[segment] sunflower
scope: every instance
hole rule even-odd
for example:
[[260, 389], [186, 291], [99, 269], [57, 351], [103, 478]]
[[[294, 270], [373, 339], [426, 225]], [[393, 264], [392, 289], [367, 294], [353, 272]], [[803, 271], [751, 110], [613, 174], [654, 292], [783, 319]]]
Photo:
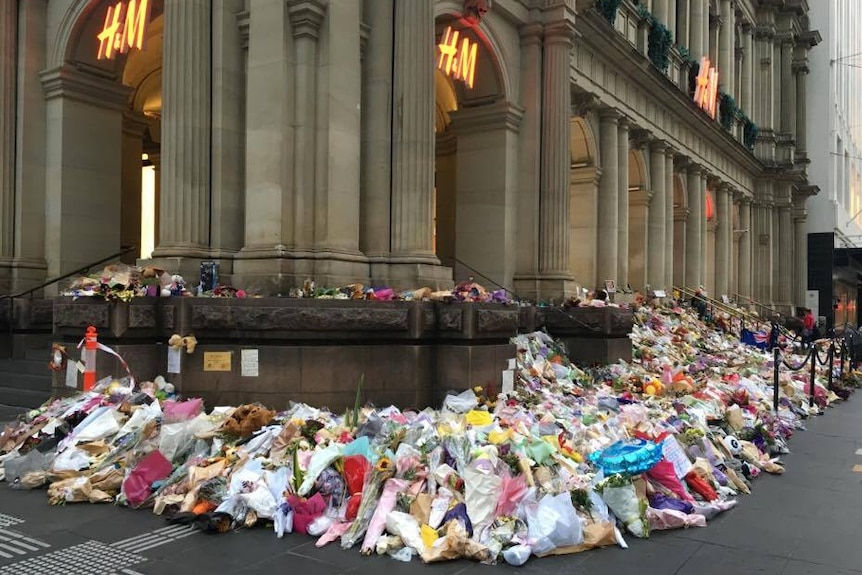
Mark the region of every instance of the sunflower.
[[384, 473], [390, 471], [392, 467], [392, 463], [389, 458], [381, 457], [376, 466], [376, 470], [381, 473]]

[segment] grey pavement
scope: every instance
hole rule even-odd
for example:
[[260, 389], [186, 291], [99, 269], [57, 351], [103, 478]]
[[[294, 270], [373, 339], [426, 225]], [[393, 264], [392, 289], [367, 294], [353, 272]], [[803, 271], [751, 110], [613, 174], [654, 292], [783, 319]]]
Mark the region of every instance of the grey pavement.
[[691, 574], [704, 575], [772, 574], [779, 575], [839, 575], [862, 574], [862, 545], [858, 539], [862, 520], [862, 473], [853, 472], [854, 465], [862, 463], [862, 455], [855, 454], [862, 446], [862, 398], [855, 398], [808, 422], [808, 431], [798, 432], [791, 442], [792, 454], [783, 458], [788, 471], [782, 476], [755, 479], [753, 496], [742, 496], [739, 506], [710, 522], [706, 528], [654, 533], [647, 541], [628, 536], [629, 550], [613, 548], [560, 557], [530, 560], [524, 567], [486, 566], [461, 561], [441, 564], [401, 563], [389, 558], [360, 556], [356, 549], [344, 551], [336, 543], [318, 550], [310, 537], [289, 534], [279, 540], [269, 528], [261, 528], [209, 536], [183, 527], [172, 527], [149, 511], [136, 511], [108, 505], [77, 504], [60, 507], [48, 506], [45, 491], [13, 491], [4, 483], [0, 488], [0, 575], [170, 575], [191, 572], [246, 575], [298, 570], [306, 575], [423, 573], [445, 575], [520, 571], [526, 574], [651, 575]]

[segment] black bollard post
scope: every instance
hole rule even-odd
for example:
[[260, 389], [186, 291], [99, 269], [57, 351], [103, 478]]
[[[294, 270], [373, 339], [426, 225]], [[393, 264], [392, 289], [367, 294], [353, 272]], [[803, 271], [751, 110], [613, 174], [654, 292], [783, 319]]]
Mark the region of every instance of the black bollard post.
[[828, 370], [828, 390], [833, 392], [833, 379], [834, 345], [833, 341], [830, 345], [828, 352], [827, 368]]
[[839, 368], [839, 381], [843, 381], [844, 366], [845, 352], [845, 342], [842, 338], [839, 348], [839, 361], [840, 359]]
[[812, 346], [810, 356], [811, 361], [810, 376], [810, 381], [809, 408], [812, 408], [814, 406], [815, 398], [815, 390], [816, 368], [817, 361], [818, 359], [816, 346]]
[[773, 397], [773, 407], [775, 412], [779, 411], [778, 410], [779, 396], [779, 350], [777, 347], [773, 349], [774, 366]]

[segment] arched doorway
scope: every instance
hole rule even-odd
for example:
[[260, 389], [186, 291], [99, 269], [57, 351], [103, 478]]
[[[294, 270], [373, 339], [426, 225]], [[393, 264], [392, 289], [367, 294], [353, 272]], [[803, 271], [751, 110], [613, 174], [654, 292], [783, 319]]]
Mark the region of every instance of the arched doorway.
[[595, 119], [593, 113], [586, 113], [582, 116], [571, 117], [570, 125], [571, 176], [570, 181], [570, 259], [569, 268], [576, 281], [592, 289], [597, 275], [597, 247], [598, 191], [600, 175], [597, 141], [592, 123]]
[[633, 290], [644, 290], [647, 282], [647, 247], [649, 243], [648, 232], [649, 205], [652, 194], [647, 175], [648, 174], [642, 149], [630, 149], [628, 153], [628, 228], [629, 232], [628, 245], [628, 282]]
[[701, 253], [704, 254], [706, 264], [705, 273], [705, 286], [710, 296], [718, 298], [721, 294], [716, 293], [715, 271], [716, 259], [716, 229], [718, 223], [716, 217], [716, 203], [714, 191], [707, 188], [705, 198], [706, 226], [706, 234], [704, 234], [704, 245]]
[[[126, 260], [131, 263], [141, 256], [143, 231], [152, 239], [158, 225], [156, 216], [161, 99], [161, 58], [164, 0], [72, 0], [66, 3], [49, 68], [42, 75], [47, 110], [46, 201], [46, 258], [49, 276], [56, 276], [114, 253], [127, 246], [138, 246], [137, 251], [127, 254]], [[142, 202], [143, 192], [147, 192], [147, 205]], [[142, 229], [143, 214], [149, 216]]]
[[455, 281], [472, 277], [490, 287], [511, 287], [514, 273], [515, 249], [518, 134], [522, 111], [508, 102], [501, 63], [491, 46], [486, 25], [445, 14], [437, 19], [437, 43], [457, 50], [450, 55], [438, 48], [435, 75], [436, 110], [436, 151], [434, 213], [434, 251], [443, 264], [452, 267]]

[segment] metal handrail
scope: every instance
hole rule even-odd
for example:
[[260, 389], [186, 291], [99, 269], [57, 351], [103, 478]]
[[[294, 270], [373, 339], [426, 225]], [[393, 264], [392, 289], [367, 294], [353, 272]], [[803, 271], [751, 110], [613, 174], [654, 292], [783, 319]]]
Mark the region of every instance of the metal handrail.
[[93, 267], [110, 261], [114, 259], [136, 250], [136, 246], [130, 246], [122, 250], [111, 255], [91, 263], [85, 266], [57, 277], [27, 290], [14, 294], [0, 295], [0, 300], [20, 298], [27, 295], [31, 295], [35, 292], [45, 288], [53, 284], [89, 271]]
[[[757, 317], [749, 313], [738, 307], [731, 306], [720, 301], [711, 298], [701, 293], [699, 297], [703, 298], [709, 305], [719, 309], [746, 321], [756, 324], [765, 324], [769, 319]], [[797, 338], [794, 333], [784, 326], [779, 324], [779, 332], [792, 339]], [[689, 288], [684, 288], [674, 287], [673, 289], [680, 292], [682, 294], [692, 296], [696, 295], [696, 291]]]
[[759, 302], [747, 296], [743, 296], [737, 293], [734, 296], [736, 300], [742, 302], [742, 301], [746, 302], [751, 305], [753, 305], [760, 310], [768, 312], [769, 314], [783, 316], [787, 317], [787, 314], [783, 314], [775, 308]]

